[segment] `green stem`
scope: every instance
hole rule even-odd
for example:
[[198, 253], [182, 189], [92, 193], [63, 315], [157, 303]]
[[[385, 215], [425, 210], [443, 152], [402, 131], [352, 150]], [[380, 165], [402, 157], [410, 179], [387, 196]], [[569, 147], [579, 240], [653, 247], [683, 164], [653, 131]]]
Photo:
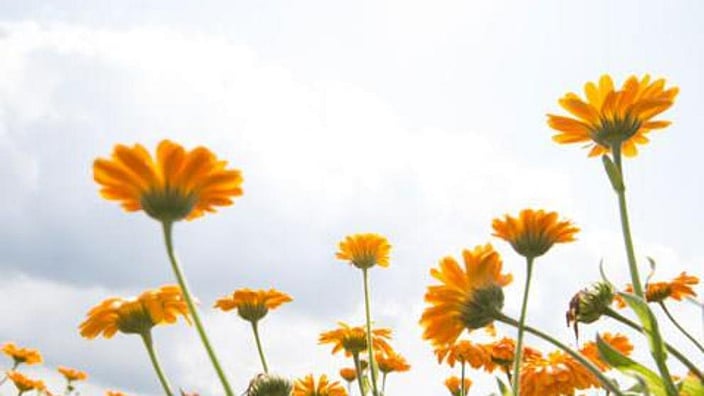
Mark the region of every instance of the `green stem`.
[[[11, 369], [7, 371], [13, 371], [17, 369], [20, 364], [19, 362], [14, 362], [14, 363]], [[10, 377], [6, 374], [0, 382], [0, 386], [4, 384], [9, 378]]]
[[224, 388], [226, 396], [234, 396], [234, 393], [222, 369], [208, 338], [188, 288], [187, 283], [174, 252], [172, 237], [172, 227], [173, 223], [168, 221], [162, 221], [164, 238], [168, 256], [170, 260], [174, 273], [181, 288], [194, 322], [195, 326], [209, 357]]
[[371, 377], [371, 383], [373, 392], [372, 396], [379, 396], [378, 389], [377, 390], [376, 364], [373, 353], [372, 337], [371, 322], [369, 288], [368, 269], [364, 268], [363, 272], [364, 294], [365, 300], [366, 328], [367, 345]]
[[382, 392], [381, 390], [382, 395], [385, 395], [385, 387], [387, 375], [387, 372], [384, 372], [382, 378]]
[[255, 338], [257, 347], [262, 365], [263, 367], [264, 373], [268, 374], [268, 368], [261, 343], [259, 334], [258, 329], [258, 322], [256, 321], [252, 321], [251, 323]]
[[463, 360], [461, 367], [461, 371], [460, 388], [460, 396], [465, 396], [466, 394], [464, 382], [465, 382], [465, 364]]
[[[591, 362], [579, 353], [575, 351], [551, 336], [539, 330], [526, 325], [524, 325], [524, 330], [529, 333], [541, 338], [562, 350], [576, 360], [598, 378], [598, 379], [607, 390], [612, 392], [616, 395], [621, 396], [625, 396], [612, 381]], [[519, 327], [519, 323], [515, 320], [501, 313], [496, 313], [496, 320], [515, 327]], [[513, 377], [514, 382], [520, 382], [520, 378]]]
[[362, 376], [363, 376], [363, 372], [360, 361], [359, 356], [360, 355], [356, 352], [354, 353], [353, 354], [353, 358], [355, 366], [355, 368], [357, 372], [357, 378], [360, 392], [360, 396], [365, 396], [365, 394]]
[[664, 302], [662, 300], [659, 304], [667, 316], [670, 320], [691, 342], [695, 344], [700, 351], [704, 353], [704, 347], [692, 336], [678, 323], [667, 308]]
[[171, 391], [169, 383], [162, 369], [157, 356], [153, 343], [153, 339], [150, 331], [147, 331], [141, 334], [146, 350], [147, 349], [152, 364], [164, 391], [167, 396], [173, 396], [173, 392]]
[[[665, 346], [668, 352], [672, 354], [676, 358], [691, 371], [694, 375], [698, 377], [703, 384], [704, 382], [704, 374], [690, 361], [680, 352], [667, 342], [665, 342]], [[643, 328], [633, 321], [621, 315], [612, 309], [608, 308], [603, 314], [622, 323], [643, 334]]]
[[[527, 271], [522, 304], [519, 322], [515, 358], [513, 364], [513, 378], [520, 378], [520, 369], [522, 357], [522, 350], [524, 331], [524, 326], [526, 317], [529, 294], [534, 258], [529, 256], [530, 257], [526, 257], [527, 267]], [[514, 395], [519, 395], [520, 381], [514, 381], [512, 384], [512, 390]]]

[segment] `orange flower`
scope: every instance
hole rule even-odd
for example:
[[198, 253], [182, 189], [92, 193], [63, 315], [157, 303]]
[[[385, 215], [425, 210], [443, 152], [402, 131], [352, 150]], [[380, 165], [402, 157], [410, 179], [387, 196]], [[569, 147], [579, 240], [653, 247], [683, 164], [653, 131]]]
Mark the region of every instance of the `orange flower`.
[[44, 382], [40, 380], [35, 380], [28, 377], [17, 371], [12, 370], [7, 372], [7, 377], [12, 381], [19, 392], [21, 394], [28, 391], [35, 390], [42, 391], [46, 389]]
[[[451, 376], [445, 380], [445, 385], [450, 392], [454, 396], [460, 396], [461, 394], [460, 383], [461, 385], [461, 379], [456, 376]], [[471, 380], [465, 377], [464, 382], [464, 386], [465, 394], [467, 394], [472, 384]]]
[[[625, 335], [619, 334], [612, 334], [606, 331], [602, 336], [603, 340], [612, 347], [625, 355], [630, 355], [633, 349], [633, 346]], [[601, 359], [595, 342], [588, 342], [580, 349], [580, 353], [597, 366], [601, 371], [605, 371], [609, 369], [609, 366], [604, 362]]]
[[586, 103], [575, 93], [567, 93], [558, 103], [576, 118], [548, 114], [548, 125], [559, 132], [552, 139], [560, 144], [585, 143], [591, 148], [589, 156], [596, 156], [609, 152], [614, 145], [622, 145], [623, 154], [630, 157], [637, 155], [636, 144], [646, 144], [649, 140], [646, 135], [652, 130], [665, 128], [671, 124], [667, 121], [653, 121], [652, 119], [672, 106], [679, 90], [676, 86], [665, 90], [665, 80], [661, 79], [651, 82], [649, 74], [639, 79], [634, 75], [627, 79], [620, 90], [615, 90], [610, 75], [603, 75], [598, 84], [589, 81], [585, 86]]
[[430, 306], [425, 309], [419, 322], [424, 328], [423, 338], [429, 340], [435, 348], [443, 347], [453, 343], [465, 329], [471, 330], [483, 327], [493, 322], [494, 316], [503, 307], [503, 292], [501, 288], [512, 281], [511, 274], [501, 274], [502, 264], [501, 258], [491, 245], [487, 244], [463, 251], [464, 270], [453, 257], [447, 257], [441, 260], [438, 268], [431, 269], [431, 275], [442, 284], [429, 286], [425, 295], [425, 300]]
[[558, 221], [558, 214], [554, 212], [547, 212], [540, 210], [525, 209], [520, 212], [518, 219], [505, 214], [505, 220], [494, 219], [492, 225], [495, 231], [493, 235], [503, 239], [510, 243], [516, 252], [526, 257], [533, 258], [543, 255], [556, 243], [564, 243], [574, 241], [574, 235], [580, 230], [568, 221]]
[[[484, 346], [489, 352], [489, 358], [484, 366], [484, 370], [488, 372], [493, 372], [498, 367], [504, 369], [508, 369], [513, 363], [515, 358], [516, 340], [508, 337], [503, 337], [503, 338], [485, 345]], [[540, 357], [541, 353], [534, 348], [523, 346], [522, 361], [536, 357]]]
[[522, 396], [549, 396], [572, 395], [576, 391], [598, 386], [599, 382], [593, 374], [571, 357], [560, 351], [551, 352], [545, 359], [541, 356], [534, 356], [524, 361], [520, 373], [520, 387]]
[[357, 376], [356, 369], [352, 368], [343, 368], [339, 371], [340, 375], [345, 381], [350, 382], [355, 381]]
[[38, 364], [42, 363], [43, 359], [39, 351], [35, 349], [30, 348], [18, 347], [15, 343], [9, 342], [4, 344], [2, 348], [2, 352], [9, 357], [13, 359], [15, 365], [24, 364], [31, 365]]
[[391, 353], [376, 353], [375, 356], [379, 371], [385, 374], [393, 372], [404, 372], [410, 370], [411, 366], [409, 365], [404, 357], [394, 351], [389, 352]]
[[101, 187], [100, 193], [105, 199], [119, 201], [126, 211], [144, 210], [148, 215], [160, 221], [173, 221], [197, 218], [207, 212], [214, 212], [216, 206], [227, 206], [233, 203], [231, 198], [242, 195], [241, 185], [243, 180], [239, 170], [226, 169], [227, 163], [217, 158], [214, 154], [204, 147], [199, 147], [187, 152], [182, 146], [164, 139], [158, 146], [155, 159], [142, 145], [137, 144], [132, 147], [117, 144], [110, 159], [97, 158], [94, 163], [94, 179]]
[[291, 297], [284, 293], [274, 289], [266, 290], [253, 290], [245, 288], [236, 290], [232, 295], [221, 298], [216, 301], [215, 307], [225, 311], [237, 309], [239, 316], [248, 321], [253, 322], [257, 322], [267, 314], [269, 310], [274, 309], [285, 303], [292, 301]]
[[59, 366], [57, 370], [65, 377], [68, 382], [78, 381], [82, 380], [86, 380], [88, 377], [87, 373], [79, 370], [62, 366]]
[[435, 353], [438, 359], [438, 363], [442, 363], [446, 356], [449, 367], [454, 367], [456, 362], [463, 364], [467, 363], [472, 367], [476, 369], [486, 365], [490, 360], [491, 357], [489, 349], [485, 345], [474, 343], [468, 340], [462, 340], [450, 345], [435, 349]]
[[347, 392], [337, 381], [333, 382], [329, 382], [326, 375], [320, 375], [317, 386], [316, 387], [316, 382], [312, 374], [308, 374], [304, 379], [299, 379], [295, 381], [294, 388], [292, 396], [347, 396]]
[[126, 394], [118, 391], [107, 390], [109, 391], [106, 391], [105, 396], [127, 396]]
[[179, 315], [190, 323], [189, 312], [181, 290], [178, 286], [171, 285], [143, 292], [139, 297], [127, 299], [116, 297], [105, 300], [90, 310], [85, 320], [80, 326], [80, 332], [83, 337], [90, 339], [102, 335], [106, 338], [110, 338], [118, 331], [128, 334], [143, 334], [156, 325], [175, 323]]
[[[681, 274], [669, 282], [651, 282], [647, 284], [645, 293], [647, 302], [662, 302], [668, 298], [680, 301], [684, 298], [689, 296], [693, 297], [697, 295], [694, 291], [691, 286], [699, 284], [699, 279], [695, 276], [688, 275], [683, 271]], [[617, 295], [615, 299], [619, 308], [624, 308], [626, 304], [621, 297]], [[633, 293], [632, 285], [629, 283], [624, 291], [627, 293]]]
[[[319, 344], [334, 344], [332, 355], [341, 350], [345, 350], [345, 355], [349, 357], [364, 351], [367, 349], [366, 330], [363, 326], [351, 327], [342, 322], [338, 322], [340, 328], [333, 330], [321, 333], [319, 339]], [[385, 353], [389, 353], [393, 351], [391, 347], [387, 342], [391, 337], [391, 330], [386, 328], [372, 329], [372, 343], [375, 350]]]
[[368, 233], [366, 234], [357, 234], [349, 236], [339, 243], [339, 251], [335, 254], [338, 259], [349, 261], [353, 265], [361, 269], [367, 269], [375, 265], [385, 267], [389, 267], [389, 254], [391, 247], [387, 239], [382, 236], [377, 234]]

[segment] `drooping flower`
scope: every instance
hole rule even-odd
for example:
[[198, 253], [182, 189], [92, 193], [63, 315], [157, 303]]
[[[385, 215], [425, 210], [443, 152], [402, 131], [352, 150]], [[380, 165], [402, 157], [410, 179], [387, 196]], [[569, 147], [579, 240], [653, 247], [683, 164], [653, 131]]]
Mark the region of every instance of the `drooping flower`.
[[463, 251], [464, 267], [462, 269], [454, 258], [448, 257], [441, 260], [438, 268], [431, 269], [431, 275], [442, 284], [429, 286], [425, 295], [425, 301], [430, 305], [423, 312], [420, 323], [424, 328], [423, 338], [430, 341], [435, 348], [446, 346], [453, 343], [465, 329], [471, 330], [481, 328], [493, 322], [495, 314], [500, 311], [503, 305], [503, 287], [512, 281], [511, 274], [501, 274], [502, 264], [500, 255], [488, 244]]
[[[460, 378], [456, 376], [452, 376], [447, 378], [444, 383], [447, 388], [452, 396], [460, 396], [461, 394], [460, 384], [462, 382]], [[470, 388], [473, 382], [469, 378], [464, 378], [464, 388], [466, 394]]]
[[522, 396], [551, 396], [572, 395], [576, 391], [598, 386], [600, 384], [596, 377], [583, 366], [574, 359], [561, 351], [554, 351], [546, 357], [534, 356], [524, 361], [520, 373], [520, 387]]
[[[613, 334], [606, 332], [601, 335], [602, 339], [613, 348], [617, 350], [624, 355], [629, 356], [633, 349], [633, 346], [625, 335], [619, 334]], [[580, 353], [583, 355], [602, 371], [608, 370], [609, 366], [601, 359], [595, 342], [588, 342], [580, 349]]]
[[8, 342], [3, 345], [2, 350], [3, 353], [12, 359], [15, 365], [24, 364], [31, 365], [38, 364], [42, 363], [43, 359], [41, 353], [36, 349], [29, 348], [23, 347], [19, 347], [15, 344], [11, 342]]
[[[688, 275], [683, 272], [671, 281], [649, 282], [646, 286], [645, 298], [647, 302], [662, 302], [669, 298], [679, 301], [688, 296], [694, 297], [697, 295], [691, 286], [699, 284], [699, 280], [696, 276]], [[619, 308], [627, 306], [621, 297], [616, 296], [616, 301]], [[633, 287], [629, 283], [624, 291], [633, 294]]]
[[87, 317], [79, 326], [81, 335], [86, 338], [91, 339], [101, 335], [106, 338], [111, 338], [118, 331], [128, 334], [143, 334], [151, 330], [155, 325], [175, 323], [179, 315], [190, 323], [189, 311], [181, 290], [178, 286], [171, 285], [145, 291], [138, 298], [123, 298], [115, 297], [107, 299], [94, 307], [88, 312]]
[[63, 366], [59, 366], [57, 369], [58, 372], [61, 373], [68, 382], [79, 381], [86, 380], [88, 377], [87, 373], [83, 371]]
[[393, 372], [404, 372], [410, 370], [411, 366], [409, 365], [404, 357], [394, 351], [389, 352], [391, 353], [376, 353], [375, 358], [379, 371], [386, 374]]
[[353, 265], [361, 269], [368, 269], [375, 265], [385, 267], [389, 267], [389, 255], [391, 246], [386, 238], [378, 234], [368, 233], [364, 234], [358, 234], [347, 236], [344, 240], [339, 243], [339, 250], [336, 254], [337, 259], [348, 261]]
[[671, 107], [679, 90], [676, 86], [665, 90], [665, 79], [659, 79], [651, 82], [650, 76], [646, 74], [640, 80], [635, 76], [628, 77], [621, 89], [615, 89], [610, 75], [603, 75], [597, 84], [591, 82], [585, 83], [586, 102], [572, 91], [559, 100], [559, 104], [575, 118], [548, 114], [548, 125], [559, 132], [552, 139], [559, 144], [584, 143], [591, 148], [588, 156], [596, 156], [609, 152], [615, 144], [622, 144], [624, 155], [633, 157], [637, 154], [636, 144], [646, 144], [649, 140], [646, 135], [652, 130], [665, 128], [670, 125], [669, 121], [656, 121], [652, 119]]
[[216, 206], [227, 206], [233, 203], [232, 198], [242, 195], [241, 185], [243, 180], [239, 170], [226, 169], [227, 162], [220, 160], [206, 148], [200, 146], [188, 152], [181, 146], [168, 140], [163, 140], [158, 145], [155, 158], [139, 143], [131, 147], [116, 144], [111, 159], [97, 158], [94, 163], [94, 179], [101, 187], [100, 193], [105, 199], [119, 201], [126, 211], [144, 210], [148, 215], [160, 221], [173, 221], [197, 218], [207, 212], [214, 212]]
[[461, 364], [468, 364], [473, 368], [477, 369], [483, 367], [490, 361], [491, 357], [489, 348], [485, 345], [472, 342], [468, 340], [462, 340], [446, 346], [437, 348], [435, 352], [438, 359], [438, 363], [442, 363], [446, 358], [449, 366], [453, 368], [458, 361]]
[[330, 382], [329, 381], [326, 375], [321, 375], [316, 383], [314, 376], [310, 374], [305, 377], [306, 378], [296, 380], [294, 386], [292, 396], [348, 396], [347, 391], [340, 385], [338, 381]]
[[32, 379], [17, 371], [12, 370], [7, 372], [7, 376], [13, 383], [19, 392], [19, 394], [33, 390], [42, 391], [46, 389], [46, 387], [43, 381], [39, 380]]
[[578, 338], [578, 323], [592, 323], [599, 319], [606, 311], [612, 303], [615, 296], [613, 286], [606, 282], [596, 282], [589, 287], [579, 291], [570, 301], [569, 308], [566, 314], [567, 325], [569, 326], [574, 323], [575, 334]]
[[517, 218], [506, 215], [504, 219], [494, 219], [492, 224], [494, 231], [493, 235], [503, 239], [510, 243], [515, 251], [523, 256], [533, 258], [543, 255], [556, 243], [564, 243], [574, 241], [574, 235], [580, 230], [569, 221], [558, 221], [558, 214], [554, 212], [547, 212], [541, 210], [523, 209]]
[[[321, 333], [319, 337], [319, 344], [333, 344], [332, 355], [342, 350], [344, 351], [346, 356], [349, 357], [367, 350], [367, 340], [365, 327], [360, 326], [352, 327], [342, 322], [338, 322], [340, 327], [334, 330]], [[374, 350], [389, 353], [393, 351], [387, 340], [391, 339], [391, 330], [387, 328], [372, 329], [372, 343]]]
[[342, 368], [339, 373], [341, 378], [343, 378], [345, 381], [350, 382], [355, 381], [357, 376], [356, 369], [354, 368]]
[[267, 314], [269, 310], [274, 309], [285, 303], [292, 301], [292, 298], [288, 295], [275, 289], [265, 290], [253, 290], [245, 288], [234, 291], [232, 295], [226, 296], [221, 298], [216, 301], [215, 306], [223, 311], [229, 311], [237, 308], [238, 315], [244, 319], [251, 322], [257, 322]]

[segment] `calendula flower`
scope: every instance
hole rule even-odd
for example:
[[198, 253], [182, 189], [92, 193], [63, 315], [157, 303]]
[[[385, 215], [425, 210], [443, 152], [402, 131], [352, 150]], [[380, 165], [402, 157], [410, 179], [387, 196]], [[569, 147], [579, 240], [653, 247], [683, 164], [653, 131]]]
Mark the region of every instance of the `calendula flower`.
[[89, 377], [86, 372], [71, 368], [62, 366], [59, 366], [57, 370], [64, 376], [66, 380], [70, 382], [77, 381], [85, 380]]
[[[453, 396], [460, 396], [461, 394], [460, 384], [462, 382], [460, 378], [456, 376], [451, 376], [444, 381], [445, 385], [449, 391]], [[471, 380], [465, 377], [464, 382], [464, 386], [465, 394], [469, 390], [472, 384]]]
[[541, 210], [523, 209], [517, 218], [506, 215], [504, 219], [494, 219], [492, 224], [494, 231], [493, 235], [503, 239], [510, 243], [516, 252], [526, 257], [534, 258], [543, 255], [556, 243], [564, 243], [574, 241], [574, 235], [580, 230], [569, 221], [558, 221], [558, 214], [554, 212], [547, 212]]
[[335, 254], [338, 259], [349, 261], [353, 265], [361, 269], [368, 269], [375, 265], [385, 267], [389, 267], [389, 255], [391, 246], [385, 237], [377, 234], [369, 233], [364, 234], [357, 234], [349, 236], [339, 243], [339, 251]]
[[379, 371], [385, 374], [393, 372], [404, 372], [410, 370], [411, 366], [409, 365], [404, 357], [394, 351], [389, 352], [391, 353], [379, 353], [375, 354], [375, 357]]
[[[617, 350], [622, 354], [628, 356], [633, 351], [633, 346], [625, 335], [619, 334], [613, 334], [606, 332], [601, 335], [603, 341], [610, 345], [613, 348]], [[583, 355], [602, 371], [606, 371], [610, 368], [606, 363], [602, 361], [595, 342], [588, 342], [580, 349], [580, 353]]]
[[347, 391], [337, 381], [333, 382], [329, 382], [326, 375], [321, 375], [317, 382], [317, 386], [313, 375], [309, 374], [305, 378], [296, 380], [294, 386], [292, 396], [348, 396]]
[[215, 306], [223, 311], [228, 311], [236, 309], [240, 317], [251, 322], [257, 322], [267, 314], [269, 310], [274, 309], [285, 303], [292, 301], [290, 296], [274, 289], [266, 290], [253, 290], [246, 288], [234, 291], [232, 295], [223, 297], [216, 301]]
[[36, 349], [21, 347], [19, 347], [15, 344], [11, 342], [6, 342], [2, 348], [2, 352], [13, 360], [15, 366], [22, 364], [33, 365], [42, 363], [43, 359], [41, 353]]
[[650, 75], [645, 75], [640, 80], [635, 76], [628, 77], [621, 89], [615, 89], [610, 75], [603, 75], [597, 84], [589, 81], [585, 86], [586, 102], [575, 93], [567, 93], [558, 103], [576, 118], [548, 114], [548, 125], [559, 132], [552, 139], [560, 144], [585, 143], [591, 148], [588, 156], [596, 156], [608, 153], [615, 145], [622, 146], [623, 155], [631, 157], [637, 155], [636, 144], [646, 144], [649, 140], [647, 135], [651, 130], [664, 128], [670, 125], [670, 121], [652, 120], [658, 115], [671, 107], [679, 90], [676, 86], [665, 90], [665, 79], [659, 79], [651, 82]]
[[[483, 345], [489, 353], [489, 358], [484, 365], [484, 370], [488, 372], [493, 372], [497, 367], [505, 370], [514, 363], [516, 351], [516, 340], [508, 337], [504, 337], [500, 339]], [[531, 347], [523, 346], [522, 348], [521, 361], [525, 361], [532, 358], [541, 356], [541, 353], [537, 350]]]
[[128, 396], [127, 394], [117, 391], [108, 390], [107, 392], [106, 390], [105, 396]]
[[290, 396], [292, 391], [292, 385], [290, 381], [284, 378], [278, 376], [265, 374], [260, 374], [253, 380], [250, 383], [249, 389], [246, 393], [247, 396]]
[[[346, 356], [349, 357], [367, 350], [367, 340], [365, 327], [360, 326], [352, 327], [342, 322], [338, 322], [340, 328], [333, 330], [321, 333], [319, 337], [319, 344], [333, 344], [332, 355], [339, 351], [344, 350]], [[388, 353], [393, 351], [387, 340], [391, 340], [391, 330], [387, 328], [372, 329], [372, 344], [375, 350]]]
[[106, 338], [111, 338], [118, 331], [128, 334], [143, 334], [151, 330], [156, 325], [174, 323], [180, 315], [190, 324], [188, 309], [180, 288], [176, 286], [171, 285], [143, 292], [139, 297], [126, 299], [117, 297], [107, 299], [94, 307], [89, 311], [85, 320], [80, 326], [80, 332], [83, 337], [91, 339], [101, 335]]
[[356, 369], [354, 368], [341, 368], [339, 372], [341, 379], [342, 377], [345, 381], [350, 382], [355, 381], [357, 376]]
[[430, 306], [424, 310], [420, 322], [424, 329], [423, 338], [429, 340], [436, 348], [452, 344], [465, 329], [471, 330], [481, 328], [493, 322], [495, 314], [503, 307], [503, 287], [511, 282], [512, 278], [511, 274], [501, 274], [502, 264], [501, 258], [491, 245], [487, 244], [463, 251], [464, 267], [463, 269], [453, 257], [447, 257], [441, 260], [438, 268], [431, 269], [431, 275], [442, 284], [429, 286], [425, 295], [425, 300]]
[[442, 363], [447, 357], [447, 362], [450, 367], [454, 367], [457, 362], [461, 364], [469, 364], [471, 367], [476, 369], [486, 365], [491, 357], [489, 348], [485, 345], [480, 344], [467, 340], [461, 340], [449, 345], [435, 349], [435, 353], [438, 359], [438, 363]]
[[20, 395], [28, 391], [36, 390], [38, 391], [42, 391], [46, 389], [44, 382], [40, 380], [36, 380], [32, 379], [17, 371], [12, 370], [7, 372], [7, 376], [13, 383], [19, 392]]
[[126, 211], [144, 210], [148, 215], [160, 221], [173, 221], [197, 218], [207, 212], [214, 212], [216, 206], [227, 206], [233, 203], [232, 198], [242, 195], [241, 185], [243, 180], [239, 170], [226, 169], [227, 162], [220, 160], [206, 148], [200, 146], [188, 152], [181, 146], [168, 140], [164, 140], [159, 143], [154, 157], [141, 145], [137, 144], [131, 147], [116, 144], [111, 159], [97, 158], [94, 163], [94, 180], [101, 185], [100, 193], [105, 199], [119, 201]]
[[520, 387], [522, 396], [551, 396], [572, 395], [576, 391], [599, 386], [599, 382], [593, 374], [571, 357], [561, 351], [556, 351], [549, 354], [546, 358], [541, 356], [534, 356], [524, 361], [520, 373]]
[[[647, 302], [662, 302], [669, 298], [679, 301], [688, 296], [694, 297], [697, 295], [691, 286], [699, 284], [699, 279], [695, 276], [688, 275], [683, 271], [679, 276], [668, 282], [651, 282], [646, 285], [646, 290], [645, 294]], [[622, 308], [626, 306], [625, 302], [618, 296], [616, 296], [616, 301], [619, 308]], [[633, 293], [633, 287], [629, 283], [624, 291], [627, 293]]]

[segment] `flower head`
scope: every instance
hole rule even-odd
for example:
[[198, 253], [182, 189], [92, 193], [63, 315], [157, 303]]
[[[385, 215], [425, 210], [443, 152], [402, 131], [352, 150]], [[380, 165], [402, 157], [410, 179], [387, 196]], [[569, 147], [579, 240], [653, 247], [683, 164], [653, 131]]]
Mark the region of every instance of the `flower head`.
[[[625, 335], [619, 334], [612, 334], [606, 331], [602, 336], [603, 341], [610, 345], [613, 348], [617, 350], [622, 354], [628, 356], [633, 351], [633, 346]], [[580, 353], [588, 359], [602, 371], [605, 371], [610, 367], [601, 359], [595, 342], [588, 342], [580, 349]]]
[[88, 312], [87, 317], [79, 327], [81, 335], [86, 338], [92, 339], [100, 335], [110, 339], [117, 331], [128, 334], [143, 334], [156, 325], [174, 323], [180, 315], [190, 324], [189, 310], [179, 286], [170, 285], [143, 292], [139, 297], [126, 299], [117, 297], [107, 299], [94, 307]]
[[[339, 351], [344, 350], [346, 356], [352, 356], [367, 350], [367, 341], [365, 328], [361, 326], [353, 327], [349, 326], [345, 323], [339, 322], [340, 328], [333, 330], [321, 333], [319, 339], [319, 344], [334, 344], [332, 355]], [[389, 353], [393, 351], [387, 340], [391, 339], [391, 330], [386, 328], [372, 329], [372, 342], [374, 350]]]
[[105, 396], [129, 396], [124, 393], [117, 391], [107, 390], [105, 394]]
[[321, 375], [316, 383], [315, 379], [311, 373], [304, 378], [296, 380], [294, 386], [292, 396], [347, 396], [347, 392], [337, 381], [333, 382], [329, 382], [326, 375]]
[[32, 379], [17, 371], [12, 370], [7, 372], [7, 376], [13, 383], [19, 392], [22, 393], [33, 390], [42, 391], [46, 389], [44, 382], [40, 380], [36, 380]]
[[[488, 372], [493, 372], [498, 367], [507, 370], [513, 363], [515, 359], [516, 345], [516, 340], [508, 337], [504, 337], [485, 345], [489, 352], [490, 358], [484, 366], [484, 370]], [[541, 354], [537, 349], [525, 346], [522, 349], [522, 361], [524, 362], [529, 359], [541, 356]]]
[[[448, 390], [454, 396], [460, 396], [461, 394], [460, 383], [461, 385], [461, 379], [456, 376], [452, 376], [447, 378], [444, 383]], [[469, 390], [472, 384], [471, 380], [465, 377], [464, 382], [464, 386], [465, 394]]]
[[578, 336], [578, 323], [591, 323], [597, 320], [604, 314], [611, 304], [614, 298], [614, 292], [613, 288], [609, 283], [603, 282], [598, 282], [580, 291], [571, 299], [568, 312], [566, 314], [567, 325], [569, 326], [574, 322], [575, 335]]
[[237, 309], [239, 316], [248, 321], [253, 322], [257, 322], [267, 314], [269, 310], [274, 309], [285, 303], [292, 301], [291, 297], [284, 293], [274, 289], [266, 290], [253, 290], [245, 288], [234, 291], [232, 295], [221, 298], [216, 301], [215, 307], [225, 311]]
[[251, 381], [249, 389], [246, 393], [247, 396], [290, 396], [292, 391], [292, 385], [290, 381], [284, 378], [277, 376], [265, 374], [261, 374]]
[[571, 395], [577, 390], [581, 390], [600, 385], [597, 378], [583, 366], [574, 359], [561, 351], [551, 352], [547, 357], [534, 356], [524, 361], [520, 374], [520, 387], [522, 396], [550, 396]]
[[2, 352], [13, 360], [16, 365], [23, 364], [31, 365], [38, 364], [42, 363], [43, 359], [39, 351], [36, 349], [22, 347], [18, 347], [15, 343], [9, 342], [2, 345]]
[[71, 368], [62, 366], [59, 366], [57, 370], [65, 377], [67, 381], [71, 382], [76, 381], [87, 380], [88, 376], [86, 372]]
[[339, 373], [341, 378], [343, 378], [345, 381], [350, 382], [355, 381], [357, 376], [357, 373], [355, 368], [342, 368]]
[[[691, 287], [698, 284], [699, 280], [696, 276], [688, 275], [683, 271], [679, 276], [668, 282], [649, 282], [646, 286], [645, 296], [647, 302], [662, 302], [669, 298], [679, 301], [686, 297], [691, 296], [693, 297], [697, 295]], [[622, 308], [626, 306], [625, 302], [618, 296], [616, 296], [616, 301], [619, 308]], [[633, 293], [633, 288], [630, 283], [625, 290], [626, 293]]]
[[389, 254], [391, 246], [386, 238], [381, 235], [370, 233], [364, 234], [357, 234], [349, 236], [339, 243], [339, 251], [335, 254], [338, 259], [349, 261], [353, 265], [361, 269], [367, 269], [375, 265], [385, 267], [389, 267]]
[[556, 243], [562, 243], [574, 241], [574, 235], [580, 230], [569, 221], [558, 221], [558, 214], [554, 212], [547, 212], [541, 210], [523, 209], [517, 218], [506, 215], [504, 220], [494, 219], [492, 224], [494, 231], [493, 235], [503, 239], [510, 243], [516, 252], [526, 257], [534, 258], [543, 255]]
[[437, 348], [435, 352], [438, 359], [438, 363], [442, 363], [446, 357], [449, 367], [454, 367], [455, 363], [468, 364], [473, 368], [477, 369], [487, 364], [491, 357], [489, 348], [485, 345], [472, 342], [468, 340], [461, 340], [449, 345]]
[[495, 314], [500, 311], [503, 305], [503, 287], [512, 281], [511, 274], [501, 274], [502, 264], [501, 258], [491, 245], [487, 244], [463, 251], [464, 267], [463, 269], [453, 257], [447, 257], [441, 260], [438, 268], [431, 269], [431, 275], [442, 284], [429, 286], [425, 295], [425, 300], [430, 306], [424, 310], [420, 322], [424, 329], [423, 338], [429, 340], [436, 348], [452, 344], [465, 329], [473, 330], [489, 325], [494, 319]]
[[665, 79], [659, 79], [651, 82], [650, 75], [645, 75], [640, 80], [635, 76], [628, 77], [621, 89], [616, 90], [610, 75], [603, 75], [597, 84], [589, 81], [585, 86], [586, 102], [576, 94], [570, 92], [560, 99], [559, 104], [576, 118], [548, 114], [548, 125], [559, 132], [552, 139], [560, 144], [585, 143], [591, 148], [589, 156], [595, 156], [607, 153], [616, 145], [622, 146], [624, 155], [634, 157], [637, 153], [636, 144], [644, 144], [649, 141], [646, 135], [652, 130], [665, 128], [671, 123], [667, 121], [656, 121], [652, 119], [672, 106], [678, 91], [678, 87], [665, 88]]
[[389, 352], [391, 353], [376, 353], [375, 357], [379, 371], [386, 374], [393, 372], [404, 372], [410, 370], [411, 366], [409, 365], [404, 357], [394, 351]]
[[128, 211], [144, 210], [148, 215], [160, 221], [173, 221], [197, 218], [207, 212], [214, 212], [216, 206], [225, 206], [233, 204], [232, 197], [243, 195], [241, 185], [243, 180], [239, 170], [226, 169], [227, 162], [220, 160], [206, 148], [200, 146], [188, 152], [181, 146], [168, 140], [163, 140], [158, 145], [155, 158], [141, 145], [137, 144], [133, 146], [116, 145], [110, 159], [97, 158], [94, 163], [94, 179], [101, 187], [100, 193], [106, 199], [119, 201], [124, 209]]

